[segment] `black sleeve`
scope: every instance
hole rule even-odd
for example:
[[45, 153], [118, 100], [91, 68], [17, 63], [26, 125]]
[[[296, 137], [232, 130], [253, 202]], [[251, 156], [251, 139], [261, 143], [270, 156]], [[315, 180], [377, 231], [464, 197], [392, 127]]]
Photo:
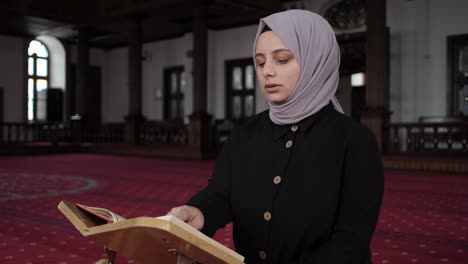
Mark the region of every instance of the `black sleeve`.
[[366, 264], [370, 263], [370, 241], [377, 223], [382, 200], [384, 182], [382, 161], [380, 155], [374, 136], [366, 127], [361, 126], [351, 132], [347, 144], [347, 149], [345, 155], [345, 161], [343, 169], [340, 204], [332, 235], [328, 241], [320, 247], [301, 259], [298, 263], [329, 264]]
[[215, 166], [212, 176], [208, 183], [207, 187], [202, 190], [192, 197], [186, 204], [192, 206], [199, 208], [202, 212], [204, 216], [204, 225], [201, 231], [209, 236], [213, 236], [216, 230], [223, 227], [232, 220], [232, 215], [230, 199], [231, 181], [231, 155], [232, 149], [231, 137], [224, 143]]

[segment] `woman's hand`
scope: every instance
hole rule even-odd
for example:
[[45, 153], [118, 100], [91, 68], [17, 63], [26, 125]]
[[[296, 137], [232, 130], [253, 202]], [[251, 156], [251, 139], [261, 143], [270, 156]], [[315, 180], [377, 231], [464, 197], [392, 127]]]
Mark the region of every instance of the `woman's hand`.
[[184, 205], [184, 206], [175, 207], [170, 210], [167, 214], [168, 215], [172, 215], [178, 218], [187, 223], [198, 230], [202, 229], [204, 225], [204, 216], [203, 214], [198, 208], [191, 206]]

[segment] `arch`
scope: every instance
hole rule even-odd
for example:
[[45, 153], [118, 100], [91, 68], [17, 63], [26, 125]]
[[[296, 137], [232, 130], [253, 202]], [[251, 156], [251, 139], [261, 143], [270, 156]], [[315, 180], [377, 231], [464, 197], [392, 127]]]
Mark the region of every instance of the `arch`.
[[54, 37], [43, 35], [37, 37], [29, 43], [28, 54], [28, 76], [27, 115], [29, 121], [58, 121], [63, 120], [63, 95], [65, 91], [66, 83], [66, 58], [65, 49], [60, 41]]
[[341, 34], [346, 33], [346, 34], [366, 31], [366, 19], [365, 0], [331, 0], [321, 5], [323, 6], [319, 10], [319, 14], [323, 16], [332, 26], [336, 34]]
[[35, 38], [45, 44], [49, 50], [50, 64], [50, 75], [49, 77], [50, 87], [59, 88], [65, 91], [66, 83], [66, 56], [65, 49], [61, 42], [57, 38], [50, 36], [42, 35]]
[[28, 52], [28, 81], [27, 104], [27, 113], [29, 121], [41, 121], [46, 119], [47, 109], [47, 92], [49, 85], [50, 68], [49, 57], [49, 50], [45, 44], [37, 40], [32, 40], [29, 44], [27, 54]]

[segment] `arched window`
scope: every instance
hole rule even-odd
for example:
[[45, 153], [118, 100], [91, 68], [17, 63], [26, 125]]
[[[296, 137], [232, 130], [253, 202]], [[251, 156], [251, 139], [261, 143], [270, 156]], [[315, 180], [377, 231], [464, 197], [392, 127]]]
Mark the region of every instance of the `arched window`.
[[336, 0], [331, 2], [327, 5], [323, 14], [324, 18], [329, 22], [335, 31], [335, 33], [349, 32], [356, 31], [363, 31], [366, 26], [366, 19], [365, 0]]
[[29, 45], [28, 52], [28, 102], [27, 106], [28, 110], [28, 121], [44, 121], [47, 117], [47, 89], [49, 85], [49, 52], [46, 46], [41, 42], [37, 40], [32, 40]]

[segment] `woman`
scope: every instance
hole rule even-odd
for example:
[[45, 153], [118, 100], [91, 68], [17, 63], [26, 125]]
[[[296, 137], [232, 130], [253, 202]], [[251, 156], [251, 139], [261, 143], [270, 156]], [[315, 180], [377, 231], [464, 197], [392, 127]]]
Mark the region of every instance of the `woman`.
[[339, 50], [333, 30], [323, 18], [311, 12], [299, 10], [290, 10], [269, 16], [261, 20], [254, 45], [254, 57], [257, 74], [261, 88], [269, 103], [269, 110], [256, 115], [234, 130], [221, 152], [211, 179], [207, 187], [196, 195], [184, 206], [174, 208], [168, 213], [178, 217], [210, 236], [218, 229], [233, 221], [234, 229], [233, 233], [236, 250], [245, 257], [245, 263], [274, 263], [355, 264], [370, 263], [370, 240], [377, 222], [383, 191], [383, 173], [381, 161], [375, 138], [366, 127], [344, 115], [335, 97], [339, 76]]

